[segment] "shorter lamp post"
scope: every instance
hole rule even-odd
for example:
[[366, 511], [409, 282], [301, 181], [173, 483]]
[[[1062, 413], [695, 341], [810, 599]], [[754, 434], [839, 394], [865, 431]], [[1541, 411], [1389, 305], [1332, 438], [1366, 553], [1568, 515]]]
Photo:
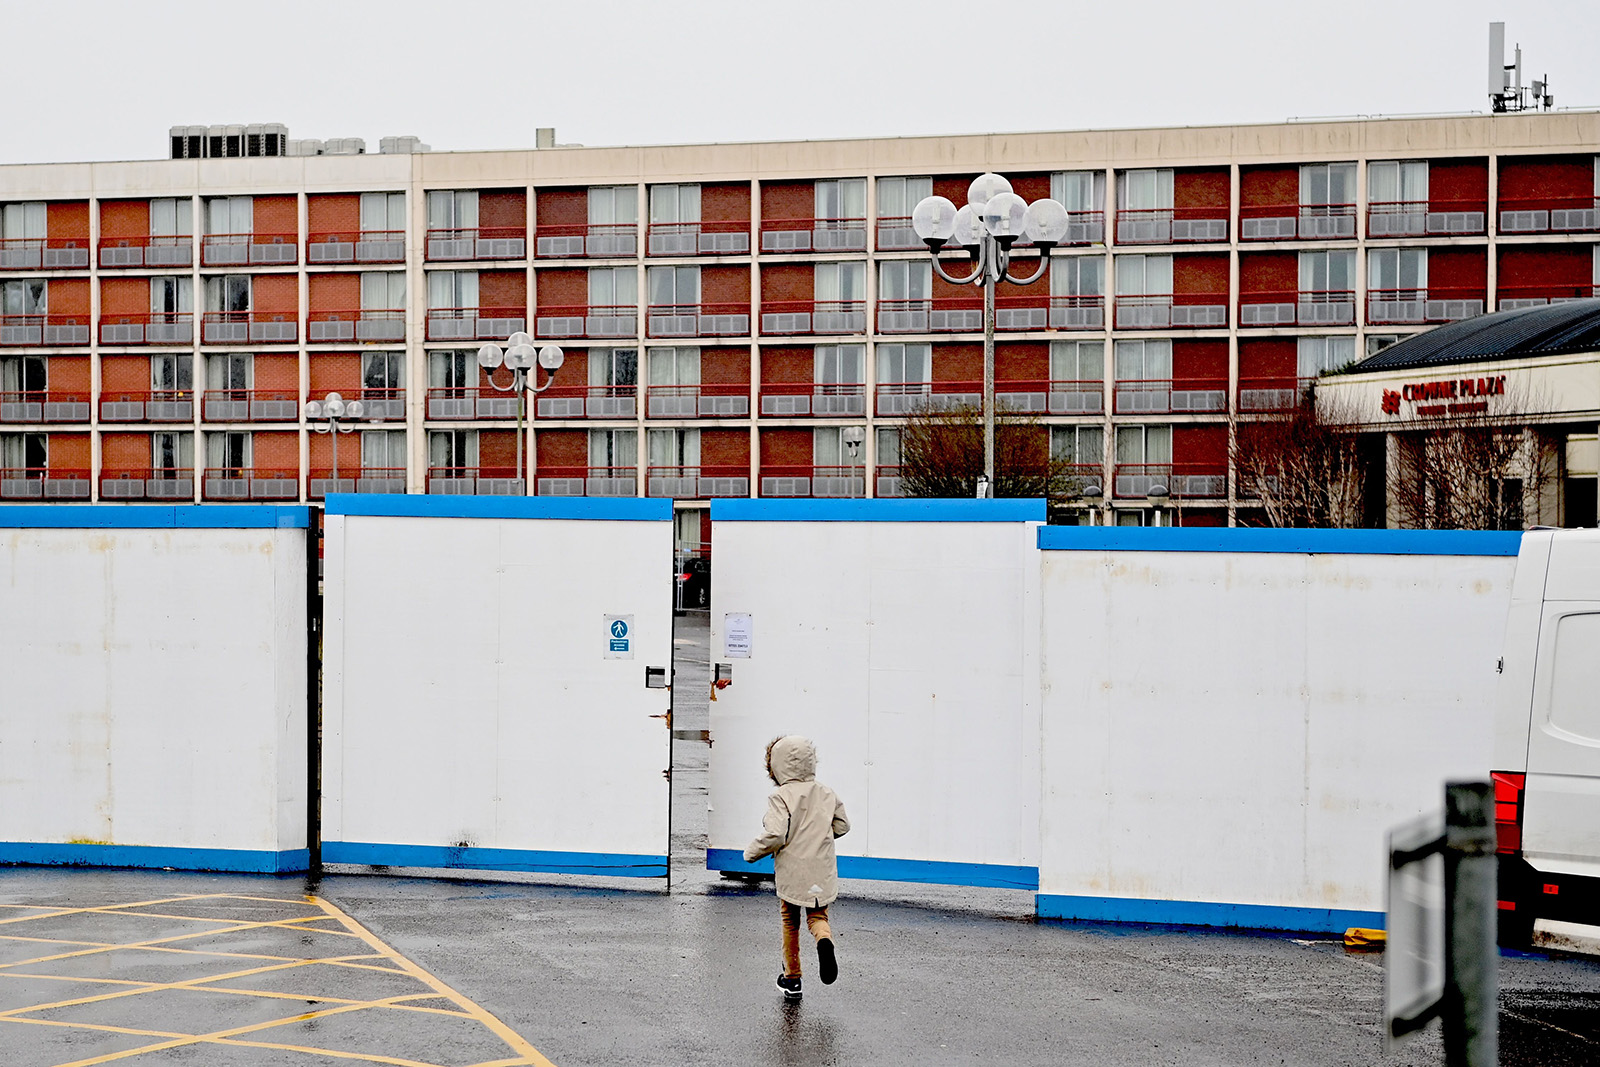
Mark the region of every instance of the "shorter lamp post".
[[[526, 495], [526, 487], [523, 483], [525, 400], [527, 392], [539, 393], [549, 388], [564, 361], [564, 352], [559, 346], [551, 345], [535, 348], [531, 335], [520, 331], [509, 335], [504, 351], [498, 344], [485, 344], [478, 350], [478, 362], [486, 371], [489, 384], [499, 392], [515, 392], [517, 399], [516, 481]], [[502, 364], [513, 373], [511, 382], [503, 387], [495, 380], [494, 373]], [[535, 363], [545, 369], [548, 376], [544, 386], [530, 384], [530, 377], [536, 381]]]
[[1163, 510], [1170, 500], [1170, 491], [1165, 484], [1156, 483], [1151, 485], [1147, 492], [1147, 500], [1153, 509], [1154, 526], [1159, 527], [1163, 525]]
[[[1030, 204], [1014, 193], [1009, 181], [996, 173], [984, 173], [973, 180], [968, 191], [968, 204], [959, 209], [947, 198], [932, 195], [919, 202], [912, 213], [912, 227], [929, 248], [933, 269], [946, 281], [954, 285], [975, 285], [983, 287], [984, 373], [982, 408], [984, 424], [984, 472], [978, 483], [976, 496], [988, 497], [995, 487], [995, 414], [994, 377], [995, 286], [1002, 280], [1022, 287], [1038, 280], [1047, 271], [1051, 249], [1068, 236], [1069, 216], [1061, 202], [1046, 198]], [[1009, 270], [1012, 244], [1025, 235], [1041, 253], [1036, 271], [1026, 278], [1013, 276]], [[973, 267], [968, 275], [959, 279], [947, 273], [937, 254], [951, 240], [967, 251]]]
[[329, 392], [322, 401], [311, 400], [306, 403], [304, 411], [313, 432], [330, 434], [332, 442], [332, 475], [333, 491], [338, 492], [338, 442], [340, 434], [354, 432], [355, 425], [341, 425], [341, 420], [359, 420], [365, 413], [365, 404], [359, 400], [345, 401], [339, 392]]

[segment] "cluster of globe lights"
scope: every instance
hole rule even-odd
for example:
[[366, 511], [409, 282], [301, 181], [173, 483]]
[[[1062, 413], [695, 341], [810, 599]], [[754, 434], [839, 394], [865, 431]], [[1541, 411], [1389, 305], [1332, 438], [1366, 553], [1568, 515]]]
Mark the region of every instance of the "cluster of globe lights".
[[535, 361], [552, 376], [564, 363], [564, 351], [557, 345], [547, 345], [537, 348], [533, 343], [533, 338], [528, 333], [519, 331], [510, 335], [503, 351], [500, 345], [492, 343], [483, 345], [478, 351], [478, 360], [481, 366], [491, 372], [503, 365], [514, 372], [526, 372], [534, 366]]
[[1025, 238], [1045, 254], [1066, 237], [1069, 224], [1068, 213], [1060, 202], [1047, 198], [1028, 203], [1013, 191], [1010, 182], [1000, 174], [984, 173], [969, 185], [967, 204], [958, 209], [952, 201], [942, 196], [930, 196], [919, 202], [912, 213], [912, 228], [934, 253], [949, 242], [970, 250], [980, 248], [987, 233], [1006, 251], [1020, 238]]
[[365, 414], [365, 404], [360, 400], [345, 401], [339, 392], [331, 392], [321, 401], [311, 400], [304, 406], [307, 419], [313, 421], [323, 419], [335, 420], [343, 418], [358, 419]]

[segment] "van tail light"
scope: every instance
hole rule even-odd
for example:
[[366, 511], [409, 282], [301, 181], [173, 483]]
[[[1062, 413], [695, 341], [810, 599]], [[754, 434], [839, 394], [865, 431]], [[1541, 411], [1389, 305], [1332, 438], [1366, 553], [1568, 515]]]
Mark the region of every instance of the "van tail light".
[[1491, 777], [1494, 786], [1497, 839], [1497, 853], [1504, 855], [1519, 855], [1521, 850], [1521, 827], [1525, 774], [1520, 772], [1492, 772]]

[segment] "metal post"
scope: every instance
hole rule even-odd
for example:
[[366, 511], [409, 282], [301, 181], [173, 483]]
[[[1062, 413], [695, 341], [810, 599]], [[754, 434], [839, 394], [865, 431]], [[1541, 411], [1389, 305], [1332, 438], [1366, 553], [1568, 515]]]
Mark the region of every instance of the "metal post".
[[1446, 926], [1444, 995], [1440, 1004], [1446, 1067], [1494, 1067], [1497, 1063], [1497, 966], [1499, 956], [1496, 941], [1496, 834], [1492, 786], [1486, 782], [1447, 783], [1444, 862]]
[[[518, 405], [517, 404], [516, 479], [520, 484], [523, 479], [524, 420], [525, 404], [525, 380], [520, 370], [516, 372], [514, 384], [516, 389]], [[522, 485], [520, 491], [522, 495], [527, 496], [527, 487]]]
[[332, 473], [333, 491], [338, 493], [338, 447], [339, 431], [336, 419], [330, 419], [329, 426], [332, 439]]
[[987, 487], [986, 496], [996, 496], [995, 467], [995, 404], [994, 389], [995, 367], [995, 349], [994, 332], [996, 279], [999, 263], [994, 249], [995, 239], [987, 234], [983, 237], [990, 253], [985, 257], [984, 281], [983, 410], [984, 432], [984, 471]]

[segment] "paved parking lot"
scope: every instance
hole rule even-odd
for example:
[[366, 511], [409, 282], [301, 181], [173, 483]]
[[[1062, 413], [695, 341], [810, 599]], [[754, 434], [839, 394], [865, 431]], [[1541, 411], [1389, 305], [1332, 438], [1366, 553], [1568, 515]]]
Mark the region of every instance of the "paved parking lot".
[[[1436, 1064], [1441, 1057], [1436, 1031], [1385, 1054], [1381, 1034], [1381, 956], [1349, 953], [1334, 940], [1035, 922], [1027, 892], [850, 882], [833, 914], [843, 976], [830, 988], [811, 981], [800, 1004], [785, 1004], [775, 991], [779, 922], [770, 886], [727, 882], [704, 870], [706, 719], [704, 676], [705, 615], [689, 615], [680, 630], [671, 896], [656, 883], [408, 878], [354, 871], [315, 880], [139, 871], [0, 869], [0, 1066], [189, 1064], [217, 1067], [375, 1063], [429, 1067], [656, 1064], [801, 1065], [854, 1064]], [[1502, 1064], [1551, 1065], [1600, 1063], [1600, 963], [1519, 956], [1502, 959]]]

